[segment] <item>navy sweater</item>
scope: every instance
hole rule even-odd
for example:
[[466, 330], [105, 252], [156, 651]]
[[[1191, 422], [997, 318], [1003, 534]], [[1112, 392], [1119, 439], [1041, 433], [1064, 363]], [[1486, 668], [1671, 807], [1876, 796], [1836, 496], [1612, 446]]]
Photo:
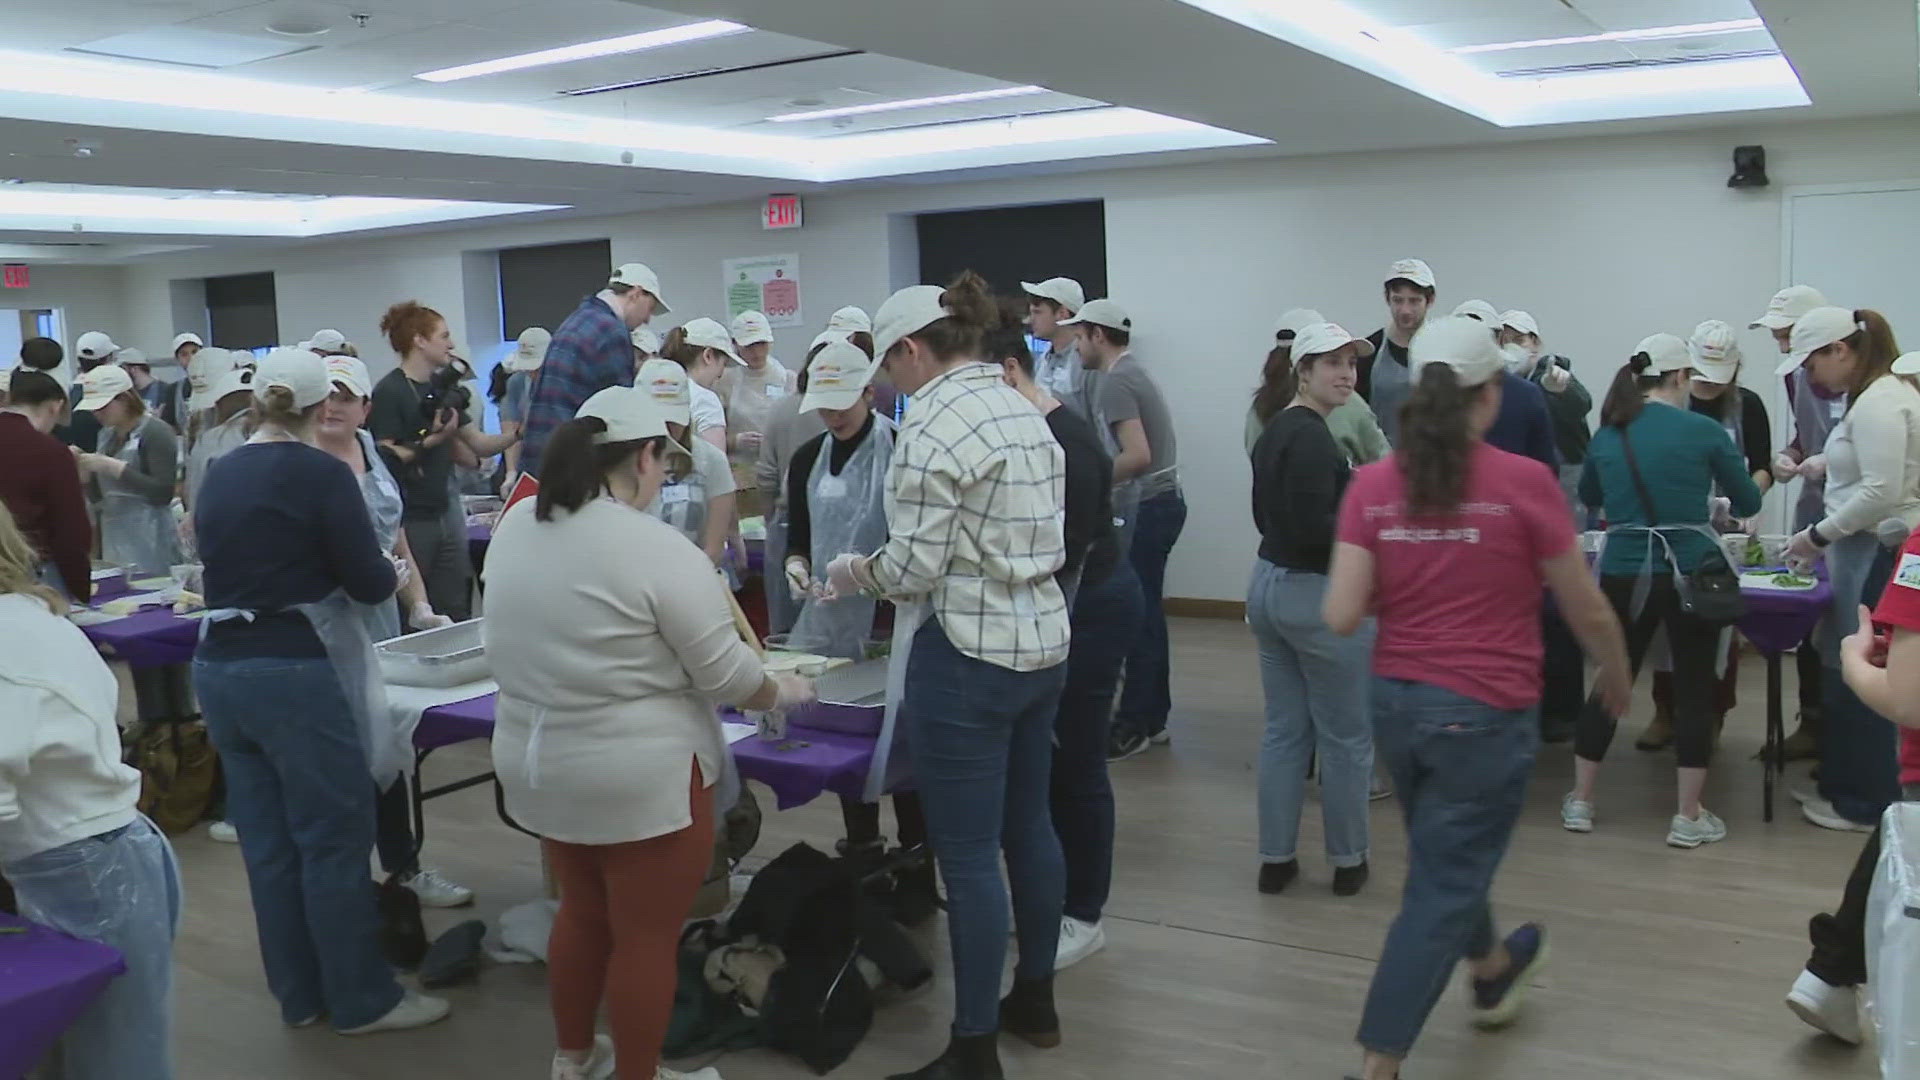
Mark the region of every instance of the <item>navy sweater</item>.
[[366, 605], [392, 600], [397, 584], [393, 567], [378, 546], [360, 489], [349, 467], [323, 451], [301, 442], [248, 443], [216, 460], [210, 468], [195, 508], [195, 531], [204, 566], [205, 597], [208, 609], [244, 609], [259, 613], [252, 623], [232, 618], [210, 625], [199, 656], [212, 660], [325, 656], [324, 646], [296, 605], [321, 601], [339, 589]]

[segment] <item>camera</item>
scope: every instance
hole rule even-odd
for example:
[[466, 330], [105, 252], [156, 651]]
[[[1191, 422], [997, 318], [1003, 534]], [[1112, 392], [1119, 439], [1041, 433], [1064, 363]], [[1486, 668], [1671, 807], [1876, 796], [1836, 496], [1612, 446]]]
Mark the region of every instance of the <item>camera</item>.
[[463, 374], [459, 364], [450, 364], [432, 373], [425, 391], [421, 392], [419, 403], [423, 434], [430, 432], [442, 414], [448, 410], [463, 414], [471, 404], [471, 391], [463, 382]]

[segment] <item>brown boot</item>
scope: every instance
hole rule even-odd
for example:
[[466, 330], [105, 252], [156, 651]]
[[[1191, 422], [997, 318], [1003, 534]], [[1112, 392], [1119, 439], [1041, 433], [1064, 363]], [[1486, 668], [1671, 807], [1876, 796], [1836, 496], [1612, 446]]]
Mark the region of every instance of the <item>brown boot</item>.
[[1643, 751], [1658, 751], [1668, 748], [1673, 740], [1673, 730], [1671, 714], [1664, 709], [1656, 707], [1655, 716], [1635, 742], [1636, 749]]

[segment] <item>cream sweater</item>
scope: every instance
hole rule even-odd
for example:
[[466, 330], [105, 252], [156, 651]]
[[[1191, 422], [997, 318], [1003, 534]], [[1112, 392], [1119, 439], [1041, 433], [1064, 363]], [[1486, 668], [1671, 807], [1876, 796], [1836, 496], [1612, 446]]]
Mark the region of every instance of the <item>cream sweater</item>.
[[689, 779], [697, 761], [703, 787], [719, 780], [727, 751], [713, 706], [745, 702], [762, 687], [766, 674], [757, 656], [738, 638], [720, 578], [704, 554], [667, 523], [605, 498], [543, 524], [535, 519], [535, 499], [526, 499], [505, 514], [493, 537], [484, 574], [487, 590], [486, 648], [500, 692], [491, 752], [509, 810], [519, 822], [543, 837], [574, 844], [616, 844], [668, 834], [690, 826]]
[[0, 721], [0, 866], [126, 825], [134, 820], [141, 783], [140, 772], [122, 763], [120, 737], [116, 726], [117, 680], [78, 627], [50, 612], [42, 600], [22, 594], [7, 594], [0, 599]]
[[1816, 526], [1821, 535], [1832, 541], [1861, 532], [1872, 534], [1883, 520], [1899, 517], [1910, 529], [1920, 524], [1920, 393], [1899, 376], [1887, 375], [1875, 380], [1859, 397], [1827, 441], [1828, 469], [1825, 492], [1826, 518]]

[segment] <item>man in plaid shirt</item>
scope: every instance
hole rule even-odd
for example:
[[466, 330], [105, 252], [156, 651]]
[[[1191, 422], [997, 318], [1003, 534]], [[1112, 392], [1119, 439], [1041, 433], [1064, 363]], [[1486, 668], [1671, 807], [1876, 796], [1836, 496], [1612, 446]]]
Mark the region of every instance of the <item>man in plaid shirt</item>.
[[661, 295], [657, 275], [645, 264], [629, 263], [615, 269], [606, 288], [585, 300], [555, 331], [533, 386], [526, 415], [520, 464], [523, 472], [537, 478], [544, 445], [558, 425], [574, 418], [577, 409], [594, 393], [615, 385], [632, 386], [636, 370], [631, 331], [648, 322], [652, 315], [672, 311]]

